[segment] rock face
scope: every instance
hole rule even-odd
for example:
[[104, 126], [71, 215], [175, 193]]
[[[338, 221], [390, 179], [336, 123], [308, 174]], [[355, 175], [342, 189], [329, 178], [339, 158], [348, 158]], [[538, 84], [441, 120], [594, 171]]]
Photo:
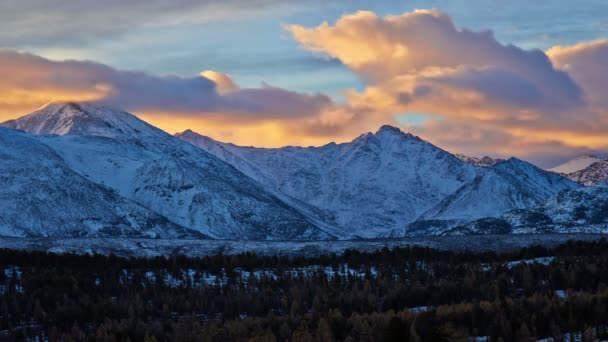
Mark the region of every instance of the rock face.
[[505, 161], [502, 159], [498, 159], [492, 158], [488, 156], [485, 156], [481, 158], [471, 157], [461, 154], [455, 154], [456, 157], [466, 162], [476, 166], [483, 167], [487, 167], [492, 166], [500, 162]]
[[0, 128], [0, 177], [2, 185], [0, 189], [0, 236], [27, 236], [32, 237], [43, 236], [66, 237], [126, 237], [201, 238], [205, 235], [176, 224], [135, 202], [127, 199], [109, 189], [90, 181], [73, 171], [53, 149], [25, 134], [10, 129]]
[[270, 240], [277, 239], [330, 239], [334, 237], [318, 227], [297, 210], [284, 202], [261, 185], [221, 160], [150, 125], [126, 112], [94, 104], [55, 103], [22, 118], [4, 123], [4, 126], [42, 135], [31, 137], [46, 146], [62, 159], [70, 170], [88, 181], [113, 191], [123, 197], [136, 202], [176, 224], [215, 238], [252, 239]]
[[290, 147], [270, 149], [243, 147], [219, 142], [190, 131], [177, 134], [179, 138], [201, 148], [232, 165], [244, 173], [273, 189], [326, 212], [335, 224], [350, 234], [365, 237], [387, 236], [395, 227], [403, 227], [478, 175], [479, 168], [464, 162], [451, 154], [413, 135], [401, 132], [397, 127], [384, 126], [375, 133], [367, 133], [348, 143], [340, 144], [333, 143], [320, 147]]
[[608, 233], [608, 183], [602, 183], [595, 186], [563, 191], [555, 195], [538, 207], [514, 210], [495, 218], [486, 218], [474, 221], [447, 232], [446, 235], [494, 234], [498, 232], [504, 234], [553, 233]]

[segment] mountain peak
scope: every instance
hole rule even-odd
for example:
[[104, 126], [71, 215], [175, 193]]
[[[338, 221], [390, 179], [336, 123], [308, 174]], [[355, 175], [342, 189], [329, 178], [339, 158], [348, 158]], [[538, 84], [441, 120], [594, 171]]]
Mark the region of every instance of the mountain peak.
[[95, 136], [101, 136], [110, 138], [135, 139], [144, 135], [146, 136], [164, 134], [161, 130], [146, 123], [135, 116], [122, 110], [99, 104], [86, 102], [81, 103], [73, 102], [52, 102], [32, 113], [19, 118], [1, 123], [0, 126], [21, 130], [33, 134], [72, 135]]
[[389, 125], [383, 125], [377, 130], [375, 134], [377, 135], [384, 134], [404, 134], [404, 132], [403, 132], [397, 127]]
[[557, 173], [568, 174], [580, 171], [585, 169], [594, 163], [603, 161], [603, 159], [591, 154], [585, 154], [570, 160], [553, 168], [548, 170]]
[[395, 126], [387, 125], [382, 125], [374, 134], [368, 133], [367, 135], [379, 137], [379, 138], [386, 137], [412, 138], [416, 140], [423, 141], [419, 137], [407, 132], [402, 131], [401, 129]]
[[80, 103], [71, 101], [52, 101], [39, 108], [38, 111], [42, 110], [49, 111], [51, 110], [54, 111], [60, 110], [64, 108], [67, 108], [82, 112], [83, 111], [84, 111], [82, 107], [85, 106], [91, 105], [90, 103], [84, 102]]
[[[527, 168], [531, 168], [538, 169], [537, 167], [532, 164], [528, 162], [515, 157], [511, 157], [509, 158], [501, 161], [493, 165], [494, 168], [502, 169], [506, 169], [515, 167], [522, 168], [522, 167]], [[540, 168], [539, 171], [541, 171]]]
[[176, 133], [175, 135], [178, 136], [193, 134], [195, 134], [195, 132], [190, 129], [187, 129], [181, 132]]

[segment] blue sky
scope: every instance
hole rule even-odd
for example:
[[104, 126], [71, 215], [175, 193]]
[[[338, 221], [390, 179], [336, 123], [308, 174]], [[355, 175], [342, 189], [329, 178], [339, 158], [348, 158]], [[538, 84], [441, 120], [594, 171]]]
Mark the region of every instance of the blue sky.
[[[157, 74], [193, 75], [208, 68], [230, 74], [240, 85], [257, 86], [262, 82], [299, 91], [327, 93], [339, 101], [342, 90], [346, 88], [362, 88], [357, 78], [338, 61], [321, 58], [301, 49], [281, 27], [286, 24], [299, 24], [313, 27], [324, 21], [332, 23], [344, 14], [362, 10], [371, 10], [380, 15], [398, 14], [418, 8], [435, 8], [448, 13], [459, 26], [479, 30], [491, 29], [500, 42], [514, 44], [524, 48], [546, 49], [555, 45], [566, 45], [608, 36], [608, 1], [586, 0], [577, 2], [553, 0], [530, 1], [444, 0], [422, 1], [315, 1], [277, 4], [271, 3], [255, 12], [245, 1], [222, 5], [212, 5], [226, 8], [209, 7], [208, 12], [235, 13], [177, 21], [140, 18], [134, 18], [132, 23], [119, 16], [106, 15], [106, 20], [94, 24], [85, 40], [70, 40], [69, 34], [58, 32], [59, 39], [46, 39], [41, 42], [35, 38], [36, 29], [19, 39], [7, 39], [7, 33], [0, 37], [0, 47], [25, 49], [53, 59], [75, 58], [96, 60], [118, 68], [141, 70]], [[7, 16], [21, 11], [36, 11], [36, 1], [7, 0], [4, 6], [13, 8], [13, 13], [5, 11]], [[86, 16], [79, 15], [82, 19], [67, 17], [60, 20], [82, 20], [81, 25], [88, 25]], [[106, 32], [118, 19], [123, 24], [117, 30]], [[73, 6], [69, 1], [62, 0], [59, 8]], [[13, 27], [2, 29], [22, 34]], [[114, 13], [122, 11], [118, 1]], [[188, 2], [183, 5], [185, 9], [192, 4]], [[52, 29], [40, 26], [41, 31]], [[32, 21], [23, 21], [24, 26]], [[86, 4], [81, 11], [88, 10]]]

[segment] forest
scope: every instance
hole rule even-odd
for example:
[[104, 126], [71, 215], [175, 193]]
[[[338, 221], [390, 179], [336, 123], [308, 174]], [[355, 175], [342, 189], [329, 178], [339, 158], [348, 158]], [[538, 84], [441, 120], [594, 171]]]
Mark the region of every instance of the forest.
[[575, 340], [590, 341], [608, 337], [608, 240], [602, 239], [590, 242], [570, 241], [555, 248], [529, 247], [515, 251], [481, 252], [435, 250], [421, 247], [386, 248], [373, 252], [346, 251], [342, 254], [315, 257], [261, 256], [250, 253], [192, 258], [181, 256], [146, 258], [124, 258], [115, 256], [63, 254], [0, 249], [0, 340], [99, 341], [496, 341]]

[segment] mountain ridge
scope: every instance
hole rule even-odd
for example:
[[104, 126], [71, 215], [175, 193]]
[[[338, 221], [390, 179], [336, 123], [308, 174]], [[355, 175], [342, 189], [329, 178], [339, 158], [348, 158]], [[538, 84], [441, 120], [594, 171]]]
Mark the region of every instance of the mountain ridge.
[[[374, 133], [368, 132], [346, 143], [331, 143], [317, 147], [297, 147], [265, 148], [243, 147], [228, 143], [223, 143], [189, 130], [175, 135], [213, 154], [236, 167], [253, 178], [293, 197], [322, 209], [329, 209], [331, 215], [335, 217], [339, 226], [346, 227], [363, 237], [374, 237], [387, 234], [392, 229], [413, 220], [425, 209], [453, 191], [476, 175], [477, 168], [460, 160], [449, 153], [414, 135], [406, 133], [395, 127], [384, 125]], [[355, 207], [362, 212], [352, 217], [350, 212]], [[371, 225], [383, 227], [371, 232]]]
[[70, 102], [52, 104], [24, 117], [1, 124], [31, 133], [36, 139], [50, 147], [67, 162], [70, 168], [91, 181], [114, 190], [122, 196], [133, 200], [179, 224], [216, 238], [281, 239], [334, 239], [332, 235], [323, 231], [296, 209], [286, 204], [259, 184], [230, 165], [202, 150], [182, 141], [126, 112], [97, 104], [76, 104]]
[[48, 149], [61, 160], [60, 167], [82, 178], [83, 187], [99, 187], [114, 194], [117, 202], [131, 203], [168, 220], [165, 227], [182, 227], [208, 237], [265, 240], [297, 239], [312, 240], [393, 237], [409, 235], [437, 235], [463, 224], [487, 217], [498, 217], [510, 211], [537, 207], [560, 192], [574, 189], [580, 186], [556, 173], [544, 170], [516, 158], [505, 160], [454, 155], [417, 136], [390, 125], [384, 125], [374, 132], [364, 133], [349, 142], [328, 144], [316, 147], [255, 148], [221, 142], [189, 130], [171, 135], [127, 112], [99, 104], [61, 102], [50, 104], [30, 114], [0, 125], [23, 131], [23, 136]]

